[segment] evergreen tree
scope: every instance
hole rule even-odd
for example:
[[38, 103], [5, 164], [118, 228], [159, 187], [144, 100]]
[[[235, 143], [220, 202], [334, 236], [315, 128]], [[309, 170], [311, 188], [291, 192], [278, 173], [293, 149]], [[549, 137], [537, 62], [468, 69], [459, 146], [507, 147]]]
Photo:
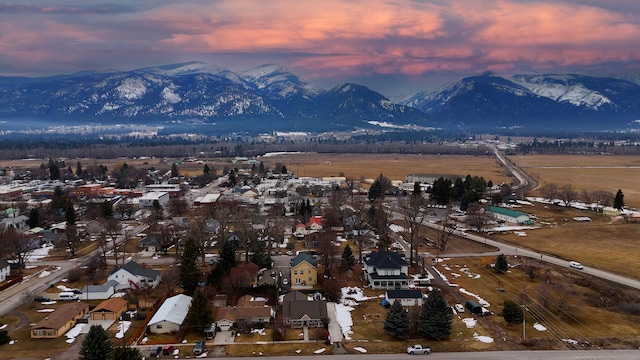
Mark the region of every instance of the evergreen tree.
[[286, 166], [284, 164], [281, 169], [281, 174], [288, 174], [288, 171]]
[[28, 225], [30, 228], [34, 228], [40, 226], [40, 212], [38, 208], [31, 208], [29, 212], [29, 216]]
[[506, 322], [510, 324], [518, 324], [523, 322], [524, 316], [523, 312], [520, 306], [516, 303], [510, 300], [505, 300], [503, 310], [502, 315]]
[[197, 264], [197, 258], [200, 252], [197, 244], [193, 239], [189, 238], [186, 243], [180, 262], [180, 282], [185, 294], [191, 296], [193, 295], [198, 285], [200, 274]]
[[174, 178], [179, 176], [179, 171], [176, 163], [174, 162], [171, 167], [171, 177]]
[[424, 301], [419, 318], [418, 332], [422, 335], [432, 339], [442, 340], [448, 338], [451, 333], [453, 316], [447, 303], [440, 290], [434, 289], [429, 295], [429, 297]]
[[622, 210], [624, 206], [624, 195], [621, 189], [619, 189], [616, 194], [614, 199], [613, 206], [613, 207], [617, 209]]
[[209, 166], [206, 164], [205, 163], [203, 170], [203, 174], [209, 174], [211, 170]]
[[454, 193], [452, 187], [452, 183], [450, 179], [441, 177], [434, 181], [432, 188], [431, 198], [438, 204], [442, 205], [447, 204], [452, 197]]
[[76, 222], [76, 217], [75, 210], [72, 204], [68, 204], [65, 209], [65, 217], [67, 224], [67, 226], [74, 225]]
[[348, 245], [346, 245], [343, 251], [342, 256], [342, 266], [343, 268], [348, 270], [352, 270], [355, 265], [355, 258], [352, 251], [351, 247]]
[[368, 194], [368, 198], [370, 201], [374, 201], [383, 197], [383, 192], [382, 185], [378, 179], [376, 179], [372, 184], [369, 190]]
[[507, 272], [508, 268], [508, 264], [506, 256], [504, 254], [500, 254], [496, 257], [496, 261], [494, 265], [495, 270], [501, 273], [503, 273]]
[[82, 174], [82, 166], [80, 162], [78, 160], [76, 168], [76, 173], [74, 174], [78, 177], [80, 177]]
[[256, 264], [260, 268], [270, 268], [272, 261], [271, 255], [269, 253], [266, 249], [265, 245], [263, 241], [253, 241], [250, 252], [254, 253], [250, 256], [250, 261]]
[[49, 176], [51, 180], [56, 180], [60, 179], [60, 170], [57, 164], [55, 163], [50, 159], [49, 162]]
[[215, 287], [216, 289], [220, 289], [222, 286], [222, 280], [227, 270], [224, 267], [221, 263], [217, 263], [209, 273], [207, 277], [207, 285]]
[[99, 325], [92, 325], [81, 346], [79, 354], [79, 360], [106, 360], [111, 359], [111, 356], [114, 350], [114, 345], [109, 341], [107, 332]]
[[188, 317], [188, 322], [191, 329], [195, 329], [198, 333], [202, 332], [206, 328], [212, 325], [213, 317], [212, 308], [209, 304], [209, 301], [207, 297], [201, 290], [197, 290], [194, 295], [191, 304], [189, 308]]
[[6, 344], [10, 342], [11, 340], [11, 338], [6, 330], [0, 330], [0, 345]]
[[114, 360], [142, 360], [143, 356], [140, 351], [136, 348], [126, 347], [116, 347], [113, 352], [111, 359]]
[[408, 316], [406, 312], [402, 306], [399, 301], [395, 301], [387, 313], [386, 319], [384, 323], [384, 333], [397, 339], [404, 339], [408, 338], [409, 332], [409, 321]]
[[236, 253], [236, 245], [231, 241], [225, 241], [221, 248], [219, 253], [220, 257], [220, 263], [223, 268], [228, 270], [232, 268], [237, 266]]
[[263, 162], [260, 162], [258, 169], [258, 173], [263, 176], [266, 174], [266, 170], [264, 166]]
[[422, 188], [420, 182], [416, 181], [414, 184], [413, 193], [413, 197], [421, 197], [422, 193]]
[[113, 216], [113, 209], [112, 204], [108, 201], [103, 201], [101, 204], [101, 216], [106, 219], [114, 217]]

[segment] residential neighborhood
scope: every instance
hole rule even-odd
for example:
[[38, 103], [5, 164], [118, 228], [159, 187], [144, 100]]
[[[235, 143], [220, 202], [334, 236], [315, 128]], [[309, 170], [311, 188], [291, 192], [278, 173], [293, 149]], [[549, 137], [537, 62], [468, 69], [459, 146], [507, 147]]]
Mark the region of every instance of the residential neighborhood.
[[[467, 177], [468, 189], [493, 198], [468, 204], [448, 200], [457, 180], [424, 175], [431, 183], [392, 181], [383, 177], [354, 181], [338, 176], [321, 178], [301, 177], [287, 170], [284, 164], [266, 165], [253, 159], [234, 159], [235, 167], [213, 174], [207, 165], [197, 176], [182, 175], [177, 161], [171, 162], [171, 170], [136, 169], [124, 163], [110, 172], [97, 166], [98, 178], [77, 163], [78, 175], [71, 171], [67, 179], [28, 179], [27, 174], [6, 176], [0, 186], [0, 202], [5, 209], [0, 227], [2, 239], [8, 246], [0, 265], [0, 285], [5, 292], [19, 287], [22, 281], [41, 285], [20, 293], [24, 303], [16, 302], [3, 316], [15, 309], [31, 321], [14, 324], [29, 330], [28, 341], [67, 337], [66, 344], [80, 343], [96, 325], [116, 344], [124, 343], [148, 354], [155, 346], [170, 347], [167, 355], [193, 357], [195, 344], [204, 341], [196, 352], [226, 356], [252, 356], [233, 344], [259, 343], [257, 353], [279, 353], [277, 344], [295, 344], [297, 354], [344, 353], [363, 352], [365, 345], [358, 342], [370, 331], [401, 352], [407, 337], [429, 340], [468, 337], [480, 349], [491, 349], [494, 334], [485, 327], [471, 324], [468, 317], [500, 312], [479, 294], [486, 285], [467, 290], [455, 281], [485, 279], [480, 271], [495, 271], [491, 260], [451, 260], [456, 253], [494, 254], [500, 248], [486, 243], [489, 237], [511, 226], [515, 234], [538, 229], [537, 217], [524, 209], [533, 207], [531, 200], [513, 200], [511, 195], [497, 198], [483, 179]], [[477, 302], [482, 311], [463, 315], [466, 300]], [[482, 236], [485, 242], [465, 239], [464, 231]], [[516, 256], [508, 261], [533, 268]], [[451, 188], [443, 195], [438, 193], [442, 183]], [[370, 351], [380, 351], [377, 344], [366, 344]], [[55, 350], [63, 354], [67, 346], [60, 344]]]

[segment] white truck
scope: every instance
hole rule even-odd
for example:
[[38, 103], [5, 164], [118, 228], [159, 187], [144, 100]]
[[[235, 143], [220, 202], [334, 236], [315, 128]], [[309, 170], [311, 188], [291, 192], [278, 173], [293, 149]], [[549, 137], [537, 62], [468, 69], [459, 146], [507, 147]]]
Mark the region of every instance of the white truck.
[[412, 355], [415, 354], [429, 354], [431, 350], [430, 351], [430, 347], [426, 346], [424, 347], [421, 345], [417, 344], [406, 348], [408, 349], [407, 350], [407, 353]]

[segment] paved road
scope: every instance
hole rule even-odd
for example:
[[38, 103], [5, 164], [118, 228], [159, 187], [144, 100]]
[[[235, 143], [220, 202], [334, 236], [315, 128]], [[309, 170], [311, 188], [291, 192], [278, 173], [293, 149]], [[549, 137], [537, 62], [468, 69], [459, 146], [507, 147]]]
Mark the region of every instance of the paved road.
[[495, 145], [489, 145], [492, 149], [498, 161], [501, 163], [508, 173], [515, 177], [518, 181], [518, 184], [513, 185], [511, 189], [533, 189], [538, 185], [536, 180], [530, 176], [528, 174], [512, 163], [503, 155]]
[[[92, 252], [79, 258], [61, 261], [45, 261], [39, 260], [31, 262], [27, 261], [26, 265], [47, 265], [60, 267], [58, 271], [52, 272], [50, 276], [40, 277], [37, 275], [33, 276], [19, 284], [13, 286], [0, 292], [0, 315], [6, 314], [22, 303], [22, 295], [26, 292], [30, 292], [37, 294], [46, 290], [50, 284], [55, 283], [66, 277], [68, 272], [75, 267], [82, 264], [93, 255], [101, 252], [99, 248]], [[130, 234], [137, 234], [145, 230], [147, 225], [142, 225], [135, 228]], [[116, 243], [121, 243], [124, 239], [123, 235], [119, 235]], [[109, 250], [113, 247], [113, 244], [111, 241], [108, 245]]]
[[[340, 355], [339, 359], [362, 360], [418, 359], [484, 359], [511, 360], [515, 359], [522, 360], [617, 360], [627, 360], [640, 358], [640, 350], [593, 350], [589, 351], [571, 350], [563, 351], [503, 351], [469, 352], [443, 353], [434, 352], [426, 357], [419, 355], [397, 354], [360, 354]], [[307, 360], [316, 360], [332, 357], [322, 354], [314, 356], [295, 356], [296, 359]], [[289, 360], [292, 356], [275, 356], [271, 357], [260, 357], [271, 360]], [[366, 343], [360, 345], [366, 349]]]

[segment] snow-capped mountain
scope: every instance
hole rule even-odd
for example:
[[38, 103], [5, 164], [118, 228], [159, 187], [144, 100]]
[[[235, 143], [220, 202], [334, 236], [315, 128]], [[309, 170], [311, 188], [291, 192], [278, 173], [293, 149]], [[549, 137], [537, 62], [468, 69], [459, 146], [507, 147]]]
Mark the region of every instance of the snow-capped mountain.
[[273, 130], [314, 128], [323, 132], [336, 127], [345, 128], [370, 127], [370, 121], [384, 121], [404, 125], [414, 122], [426, 123], [429, 117], [422, 112], [393, 104], [381, 95], [370, 90], [346, 93], [325, 90], [306, 81], [277, 65], [264, 65], [238, 73], [226, 69], [197, 62], [191, 62], [128, 71], [92, 72], [73, 75], [31, 79], [25, 78], [0, 78], [0, 116], [11, 119], [29, 118], [54, 119], [58, 122], [68, 119], [82, 119], [88, 121], [191, 121], [225, 123], [227, 129], [235, 127], [241, 130], [257, 126], [265, 129], [272, 125]]
[[512, 128], [562, 130], [615, 130], [638, 126], [633, 123], [640, 118], [640, 85], [621, 79], [591, 77], [579, 75], [517, 75], [507, 78], [490, 73], [465, 78], [436, 91], [418, 93], [400, 101], [392, 101], [365, 86], [349, 83], [326, 90], [299, 77], [279, 65], [269, 64], [237, 73], [221, 67], [198, 62], [190, 62], [128, 71], [87, 72], [39, 78], [0, 77], [0, 117], [5, 121], [17, 122], [32, 119], [60, 124], [66, 121], [159, 123], [168, 122], [215, 124], [226, 131], [266, 131], [270, 130], [325, 131], [369, 128], [385, 122], [389, 127], [413, 129], [432, 127], [477, 130]]
[[640, 118], [640, 86], [621, 79], [591, 77], [579, 75], [516, 75], [507, 79], [488, 72], [482, 75], [465, 78], [442, 89], [431, 92], [421, 92], [399, 102], [420, 110], [435, 117], [447, 119], [453, 124], [463, 127], [477, 128], [482, 127], [513, 127], [581, 130], [604, 129], [619, 129], [629, 126], [632, 121]]

